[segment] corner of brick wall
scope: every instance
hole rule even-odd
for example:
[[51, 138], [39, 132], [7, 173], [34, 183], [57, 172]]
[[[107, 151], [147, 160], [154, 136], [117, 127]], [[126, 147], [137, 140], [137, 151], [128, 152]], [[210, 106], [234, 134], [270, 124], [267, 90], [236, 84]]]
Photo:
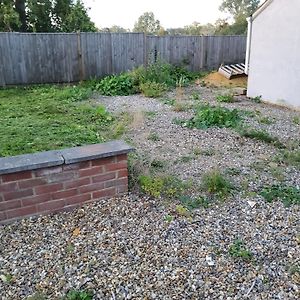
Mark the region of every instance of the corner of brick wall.
[[28, 216], [53, 213], [61, 211], [70, 210], [82, 204], [96, 201], [100, 199], [117, 196], [128, 192], [128, 180], [127, 153], [114, 156], [49, 167], [0, 175], [0, 223], [5, 223]]

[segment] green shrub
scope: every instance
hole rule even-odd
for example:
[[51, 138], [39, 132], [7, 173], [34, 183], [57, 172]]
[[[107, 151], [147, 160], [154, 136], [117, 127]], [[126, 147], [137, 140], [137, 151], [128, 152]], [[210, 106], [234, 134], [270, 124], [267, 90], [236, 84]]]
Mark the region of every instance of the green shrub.
[[70, 290], [67, 294], [63, 299], [64, 300], [92, 300], [93, 296], [93, 294], [92, 293], [88, 291], [84, 291]]
[[205, 191], [206, 191], [210, 194], [214, 194], [218, 196], [223, 198], [227, 196], [230, 193], [233, 188], [233, 186], [229, 180], [222, 174], [218, 170], [214, 170], [204, 174], [204, 175], [202, 179], [202, 185]]
[[240, 132], [241, 135], [247, 138], [258, 140], [269, 144], [273, 144], [275, 146], [279, 148], [284, 148], [285, 146], [279, 141], [277, 137], [275, 137], [271, 136], [268, 132], [261, 130], [250, 129], [242, 128]]
[[238, 239], [234, 241], [232, 245], [230, 245], [229, 249], [229, 253], [232, 257], [236, 258], [240, 258], [244, 260], [248, 261], [252, 259], [253, 255], [250, 250], [247, 249], [245, 244], [242, 240]]
[[295, 204], [300, 204], [300, 189], [292, 186], [280, 185], [271, 185], [273, 186], [265, 187], [260, 193], [260, 195], [263, 196], [266, 201], [270, 203], [278, 200], [282, 201], [285, 206], [289, 206]]
[[125, 74], [108, 76], [103, 79], [96, 85], [96, 89], [102, 94], [108, 96], [114, 96], [119, 95], [123, 96], [133, 94], [137, 92], [138, 90], [134, 83], [134, 80], [130, 74], [124, 73]]
[[159, 83], [147, 81], [148, 82], [142, 83], [140, 85], [140, 91], [145, 95], [143, 96], [154, 98], [160, 97], [167, 89], [167, 87], [165, 83]]
[[217, 101], [220, 102], [230, 103], [235, 102], [233, 95], [228, 94], [226, 95], [218, 95], [216, 98]]
[[209, 104], [200, 106], [196, 113], [196, 114], [193, 118], [186, 122], [186, 127], [192, 128], [205, 129], [211, 127], [221, 127], [219, 128], [228, 127], [235, 128], [240, 124], [241, 118], [237, 109], [232, 110], [218, 106], [216, 107], [208, 105]]

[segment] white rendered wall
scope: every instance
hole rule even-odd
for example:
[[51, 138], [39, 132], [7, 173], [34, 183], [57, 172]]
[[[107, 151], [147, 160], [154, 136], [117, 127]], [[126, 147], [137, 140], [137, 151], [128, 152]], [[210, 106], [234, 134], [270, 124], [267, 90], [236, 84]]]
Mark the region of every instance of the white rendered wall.
[[273, 103], [282, 104], [295, 107], [300, 109], [300, 0], [274, 0], [266, 9], [253, 20], [251, 45], [250, 52], [250, 61], [247, 96], [251, 97], [262, 96], [262, 99]]

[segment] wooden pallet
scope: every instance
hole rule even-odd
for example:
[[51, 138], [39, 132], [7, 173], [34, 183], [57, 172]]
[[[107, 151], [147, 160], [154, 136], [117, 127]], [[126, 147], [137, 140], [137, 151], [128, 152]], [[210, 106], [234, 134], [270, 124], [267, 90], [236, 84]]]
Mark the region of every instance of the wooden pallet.
[[236, 77], [243, 76], [247, 75], [245, 73], [245, 64], [241, 63], [240, 64], [226, 65], [221, 65], [218, 71], [221, 74], [227, 78], [230, 79]]

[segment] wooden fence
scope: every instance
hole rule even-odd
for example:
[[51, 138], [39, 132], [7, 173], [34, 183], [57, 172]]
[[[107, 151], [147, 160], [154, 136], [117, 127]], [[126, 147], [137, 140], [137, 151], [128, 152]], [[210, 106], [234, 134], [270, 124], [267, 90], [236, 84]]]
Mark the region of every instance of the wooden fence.
[[222, 63], [239, 63], [244, 62], [246, 47], [246, 36], [147, 36], [142, 33], [0, 33], [0, 86], [19, 84], [72, 82], [118, 73], [130, 70], [141, 65], [146, 65], [159, 59], [174, 64], [185, 64], [191, 71], [210, 70], [215, 69]]

